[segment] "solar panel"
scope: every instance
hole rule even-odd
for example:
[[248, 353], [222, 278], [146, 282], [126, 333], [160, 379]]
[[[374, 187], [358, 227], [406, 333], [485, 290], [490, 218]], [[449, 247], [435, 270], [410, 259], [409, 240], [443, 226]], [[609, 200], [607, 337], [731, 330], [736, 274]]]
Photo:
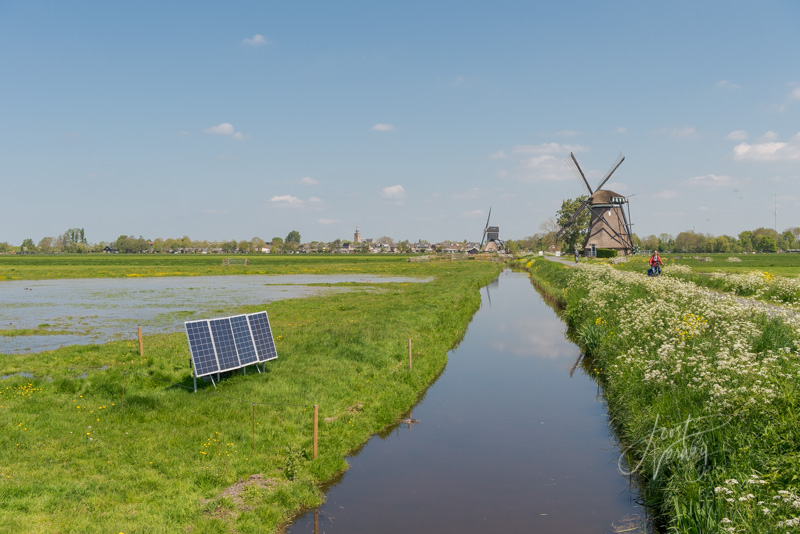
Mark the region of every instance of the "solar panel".
[[202, 376], [218, 372], [220, 370], [207, 320], [185, 322], [186, 331], [195, 371], [195, 376]]
[[240, 362], [243, 366], [258, 362], [255, 346], [246, 315], [241, 315], [232, 317], [230, 319], [234, 339]]
[[210, 329], [214, 342], [221, 371], [226, 371], [240, 367], [240, 365], [229, 318], [216, 319], [209, 320]]
[[257, 313], [248, 315], [248, 319], [250, 323], [251, 330], [253, 334], [253, 338], [260, 363], [277, 358], [277, 353], [272, 335], [268, 317], [266, 312], [259, 312]]
[[190, 321], [185, 323], [188, 342], [196, 377], [232, 370], [256, 363], [264, 362], [277, 358], [277, 354], [266, 311], [252, 314], [204, 320]]

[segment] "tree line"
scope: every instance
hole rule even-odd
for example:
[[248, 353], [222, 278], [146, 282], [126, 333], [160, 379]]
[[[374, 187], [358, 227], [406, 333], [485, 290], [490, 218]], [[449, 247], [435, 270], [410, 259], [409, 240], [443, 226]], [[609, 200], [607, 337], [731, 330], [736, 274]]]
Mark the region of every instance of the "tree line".
[[[346, 240], [337, 239], [331, 242], [313, 241], [303, 244], [301, 240], [301, 234], [295, 230], [290, 231], [285, 238], [274, 237], [268, 241], [259, 237], [254, 237], [249, 240], [228, 240], [222, 241], [194, 240], [185, 235], [180, 238], [158, 238], [153, 240], [131, 235], [121, 235], [115, 241], [91, 243], [87, 240], [83, 228], [71, 228], [56, 237], [44, 237], [36, 244], [32, 238], [25, 239], [20, 246], [16, 247], [6, 242], [0, 242], [0, 253], [46, 254], [67, 253], [96, 253], [109, 251], [119, 253], [133, 253], [216, 252], [228, 254], [254, 254], [263, 252], [268, 247], [271, 253], [316, 252], [330, 252], [340, 250], [345, 243], [351, 243], [351, 250], [358, 252], [369, 252], [369, 244], [365, 242], [356, 244]], [[407, 240], [397, 241], [387, 236], [381, 236], [374, 243], [391, 246], [401, 252], [413, 252], [413, 245]]]
[[[716, 236], [708, 233], [700, 233], [693, 231], [684, 231], [675, 236], [665, 233], [642, 237], [632, 234], [634, 246], [641, 250], [657, 250], [670, 253], [741, 253], [758, 252], [767, 253], [800, 249], [800, 227], [791, 227], [780, 233], [774, 229], [761, 227], [754, 230], [744, 231], [735, 236], [729, 235]], [[540, 232], [516, 241], [518, 247], [530, 250], [547, 250], [554, 246], [565, 253], [571, 253], [576, 247], [580, 248], [586, 240], [590, 218], [589, 210], [585, 209], [562, 234], [556, 241], [556, 234], [571, 218], [581, 204], [589, 199], [586, 195], [578, 198], [564, 200], [561, 207], [554, 216], [542, 223], [539, 228]]]
[[44, 237], [36, 244], [32, 238], [24, 239], [20, 247], [15, 247], [6, 242], [0, 242], [0, 253], [18, 252], [23, 253], [92, 253], [108, 251], [123, 253], [158, 253], [217, 250], [224, 253], [258, 253], [268, 246], [274, 251], [295, 251], [301, 244], [301, 234], [293, 229], [285, 238], [274, 237], [268, 242], [259, 237], [240, 241], [235, 240], [221, 241], [193, 240], [187, 236], [179, 238], [159, 238], [152, 240], [140, 237], [122, 235], [112, 242], [91, 243], [86, 239], [84, 228], [71, 228], [56, 237]]

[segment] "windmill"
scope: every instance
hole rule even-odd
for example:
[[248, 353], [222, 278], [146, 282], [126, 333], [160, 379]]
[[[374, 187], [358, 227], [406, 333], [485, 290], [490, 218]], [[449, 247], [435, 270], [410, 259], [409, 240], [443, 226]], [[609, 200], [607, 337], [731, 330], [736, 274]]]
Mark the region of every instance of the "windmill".
[[486, 223], [483, 231], [483, 235], [479, 249], [484, 252], [499, 252], [505, 250], [505, 245], [503, 241], [499, 239], [499, 226], [489, 226], [489, 223], [491, 215], [491, 206], [489, 212]]
[[593, 191], [589, 184], [573, 153], [570, 153], [567, 163], [584, 184], [588, 193], [588, 199], [583, 201], [575, 212], [555, 236], [557, 240], [567, 228], [573, 224], [583, 210], [588, 208], [590, 212], [590, 220], [586, 241], [584, 245], [585, 255], [596, 256], [596, 249], [601, 248], [616, 250], [618, 254], [627, 255], [633, 252], [629, 207], [627, 217], [624, 208], [629, 203], [627, 198], [613, 191], [601, 189], [625, 159], [621, 152], [615, 162], [597, 187]]

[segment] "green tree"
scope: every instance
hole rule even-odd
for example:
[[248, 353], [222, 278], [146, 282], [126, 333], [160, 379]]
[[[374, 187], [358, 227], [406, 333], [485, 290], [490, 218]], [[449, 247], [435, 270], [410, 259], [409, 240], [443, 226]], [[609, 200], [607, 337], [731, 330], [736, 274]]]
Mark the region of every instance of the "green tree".
[[37, 246], [38, 250], [43, 253], [53, 253], [56, 243], [56, 239], [52, 237], [45, 237], [40, 240]]
[[36, 247], [32, 239], [28, 238], [23, 241], [20, 250], [23, 252], [33, 253], [37, 251]]
[[794, 246], [796, 238], [793, 232], [787, 229], [781, 235], [781, 240], [780, 247], [784, 250], [789, 250], [795, 248]]
[[753, 233], [749, 231], [744, 231], [739, 234], [738, 239], [741, 250], [745, 252], [749, 252], [753, 251], [753, 240], [752, 242]]
[[[584, 244], [587, 236], [590, 219], [590, 210], [584, 208], [576, 219], [562, 233], [560, 237], [561, 247], [562, 251], [570, 253]], [[580, 208], [583, 202], [588, 201], [588, 196], [584, 195], [573, 199], [567, 199], [562, 201], [561, 209], [556, 213], [556, 223], [559, 230], [564, 227], [573, 216]]]
[[64, 252], [71, 253], [75, 253], [86, 252], [88, 245], [83, 228], [70, 228], [60, 237], [61, 245]]
[[659, 250], [660, 244], [658, 237], [654, 235], [650, 235], [645, 238], [641, 243], [640, 248], [647, 250]]
[[266, 244], [262, 238], [258, 237], [253, 237], [250, 241], [250, 251], [261, 253]]
[[7, 242], [0, 242], [0, 253], [7, 253], [11, 252], [12, 249], [11, 245]]
[[761, 234], [753, 238], [753, 245], [756, 251], [761, 252], [772, 253], [777, 252], [778, 248], [777, 243], [773, 235], [766, 234]]
[[290, 231], [285, 240], [286, 243], [292, 243], [298, 246], [301, 242], [301, 236], [299, 232], [295, 230], [291, 230], [293, 231]]

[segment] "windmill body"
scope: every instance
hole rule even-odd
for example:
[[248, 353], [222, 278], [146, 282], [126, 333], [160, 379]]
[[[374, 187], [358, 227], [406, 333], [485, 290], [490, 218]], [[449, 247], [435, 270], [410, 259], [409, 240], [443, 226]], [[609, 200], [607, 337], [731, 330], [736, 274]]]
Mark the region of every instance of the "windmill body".
[[557, 240], [585, 208], [590, 211], [590, 221], [586, 240], [583, 247], [584, 255], [595, 256], [597, 248], [616, 250], [618, 255], [627, 255], [633, 253], [633, 246], [629, 213], [626, 214], [625, 207], [629, 205], [627, 198], [613, 191], [601, 189], [624, 160], [624, 156], [620, 155], [615, 163], [596, 189], [592, 190], [574, 156], [571, 152], [567, 162], [581, 179], [587, 189], [589, 196], [588, 200], [583, 202], [569, 220], [559, 231], [556, 235]]
[[489, 226], [489, 222], [491, 215], [491, 206], [490, 208], [479, 249], [484, 252], [500, 252], [505, 250], [505, 244], [499, 237], [499, 226]]

